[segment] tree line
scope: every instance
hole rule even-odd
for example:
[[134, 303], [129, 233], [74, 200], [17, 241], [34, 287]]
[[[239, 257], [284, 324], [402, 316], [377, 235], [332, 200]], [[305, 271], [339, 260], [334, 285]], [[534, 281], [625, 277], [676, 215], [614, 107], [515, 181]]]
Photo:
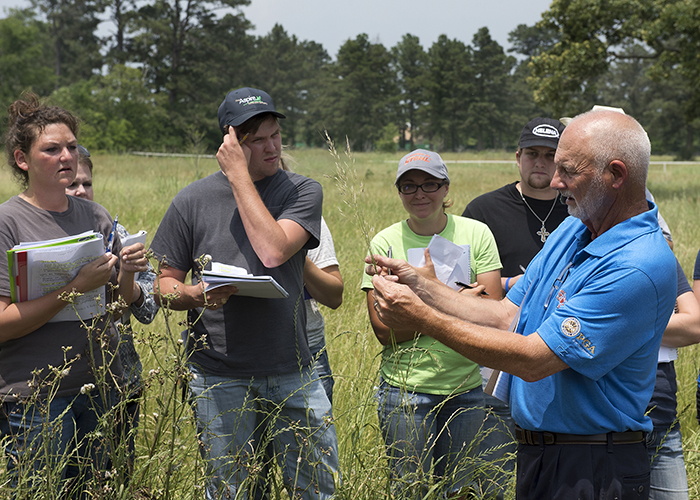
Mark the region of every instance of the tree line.
[[[700, 110], [700, 67], [697, 63], [700, 41], [700, 0], [554, 0], [540, 22], [532, 26], [520, 25], [510, 33], [508, 51], [492, 39], [487, 27], [477, 31], [470, 44], [442, 35], [426, 49], [415, 34], [407, 34], [390, 49], [362, 34], [344, 42], [333, 60], [320, 43], [296, 38], [278, 24], [265, 36], [251, 35], [252, 26], [240, 10], [251, 0], [31, 0], [30, 8], [9, 10], [0, 21], [0, 104], [6, 106], [27, 89], [75, 112], [82, 120], [81, 140], [88, 148], [116, 152], [134, 150], [211, 152], [221, 143], [216, 111], [227, 91], [246, 85], [268, 91], [287, 118], [284, 123], [284, 141], [291, 145], [320, 146], [325, 142], [324, 130], [337, 140], [347, 138], [355, 150], [398, 150], [423, 145], [441, 151], [515, 148], [521, 127], [533, 116], [570, 117], [597, 104], [621, 107], [641, 121], [649, 133], [655, 153], [690, 159], [699, 150]], [[107, 18], [112, 28], [108, 36], [98, 37], [98, 25]]]

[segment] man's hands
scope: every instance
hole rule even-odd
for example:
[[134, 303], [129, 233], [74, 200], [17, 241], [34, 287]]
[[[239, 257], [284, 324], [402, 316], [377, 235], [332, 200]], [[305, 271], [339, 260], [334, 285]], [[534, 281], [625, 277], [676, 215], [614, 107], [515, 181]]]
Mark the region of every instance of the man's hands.
[[183, 271], [161, 264], [160, 273], [155, 283], [156, 301], [162, 306], [166, 305], [175, 310], [185, 310], [204, 307], [215, 310], [225, 305], [231, 295], [238, 293], [238, 289], [231, 285], [224, 286], [205, 291], [203, 282], [192, 285], [184, 283], [187, 273]]
[[216, 310], [224, 306], [227, 302], [230, 296], [238, 293], [238, 289], [232, 285], [228, 285], [216, 288], [209, 291], [203, 290], [201, 296], [203, 300], [201, 307], [206, 307], [207, 309]]
[[371, 279], [374, 287], [373, 294], [374, 299], [373, 307], [379, 319], [390, 328], [399, 330], [422, 331], [421, 325], [434, 311], [428, 306], [407, 286], [392, 280], [392, 276], [382, 276], [376, 275]]
[[223, 141], [216, 155], [220, 168], [230, 182], [239, 178], [243, 175], [249, 176], [248, 169], [248, 163], [250, 159], [251, 153], [250, 149], [244, 143], [240, 144], [239, 139], [236, 135], [235, 130], [229, 126], [228, 133], [224, 136]]
[[432, 308], [428, 306], [416, 295], [416, 291], [421, 288], [421, 282], [425, 280], [437, 280], [429, 252], [426, 247], [425, 254], [426, 266], [419, 268], [414, 267], [402, 260], [394, 259], [375, 254], [366, 258], [366, 273], [372, 276], [374, 301], [372, 306], [381, 322], [393, 329], [400, 330], [421, 331], [419, 323], [432, 312]]

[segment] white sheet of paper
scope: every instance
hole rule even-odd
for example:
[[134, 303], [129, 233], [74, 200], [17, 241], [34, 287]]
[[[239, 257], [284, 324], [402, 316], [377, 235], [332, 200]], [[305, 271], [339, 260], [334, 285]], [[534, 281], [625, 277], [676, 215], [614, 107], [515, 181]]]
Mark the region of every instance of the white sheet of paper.
[[679, 349], [665, 346], [661, 345], [659, 350], [658, 357], [658, 363], [675, 361], [678, 357], [678, 350]]
[[262, 298], [287, 298], [289, 293], [270, 276], [255, 276], [249, 273], [246, 269], [231, 265], [215, 262], [211, 262], [212, 271], [202, 271], [202, 279], [206, 284], [206, 289], [210, 290], [227, 285], [235, 285], [238, 289], [238, 295], [243, 296]]
[[126, 247], [134, 244], [139, 242], [145, 245], [146, 244], [147, 232], [144, 230], [140, 230], [138, 233], [132, 234], [121, 240], [122, 247]]
[[[471, 280], [470, 245], [458, 245], [438, 235], [434, 235], [429, 243], [428, 247], [435, 270], [436, 275], [439, 280], [456, 290], [461, 287], [455, 284], [456, 281], [469, 284]], [[425, 248], [412, 248], [407, 251], [407, 259], [408, 263], [416, 267], [421, 267], [425, 265], [424, 252]]]

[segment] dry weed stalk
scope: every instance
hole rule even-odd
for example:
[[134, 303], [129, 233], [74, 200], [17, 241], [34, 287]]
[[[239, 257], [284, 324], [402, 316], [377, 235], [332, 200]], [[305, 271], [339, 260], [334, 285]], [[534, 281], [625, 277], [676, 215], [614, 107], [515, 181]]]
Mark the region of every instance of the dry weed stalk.
[[371, 240], [372, 236], [375, 232], [373, 226], [368, 223], [363, 211], [363, 207], [362, 198], [364, 194], [364, 188], [363, 183], [358, 181], [355, 166], [355, 160], [352, 154], [351, 148], [347, 136], [344, 152], [344, 157], [338, 152], [332, 139], [326, 130], [325, 132], [326, 142], [330, 153], [334, 160], [336, 169], [333, 178], [343, 199], [344, 204], [348, 207], [349, 215], [342, 210], [341, 211], [342, 216], [351, 216], [356, 222], [363, 236], [368, 255], [372, 255], [371, 244]]

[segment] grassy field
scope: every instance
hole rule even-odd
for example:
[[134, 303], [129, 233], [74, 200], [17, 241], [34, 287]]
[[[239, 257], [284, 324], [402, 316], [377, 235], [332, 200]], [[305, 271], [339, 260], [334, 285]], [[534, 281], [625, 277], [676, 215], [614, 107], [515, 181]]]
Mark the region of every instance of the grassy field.
[[[334, 410], [340, 449], [343, 483], [338, 498], [371, 499], [387, 497], [386, 470], [373, 396], [376, 382], [380, 346], [374, 337], [367, 318], [364, 293], [359, 289], [368, 241], [377, 231], [406, 216], [393, 183], [400, 154], [358, 153], [347, 159], [341, 152], [341, 169], [327, 150], [300, 150], [293, 152], [295, 171], [318, 180], [324, 187], [324, 215], [331, 230], [345, 283], [344, 304], [336, 311], [324, 309], [329, 356], [336, 380]], [[176, 342], [183, 314], [177, 313], [160, 313], [153, 324], [137, 328], [137, 347], [142, 357], [148, 384], [138, 440], [136, 471], [130, 487], [105, 493], [108, 498], [201, 498], [201, 472], [190, 412], [181, 400], [177, 383], [182, 355]], [[131, 231], [146, 229], [151, 239], [171, 199], [184, 186], [217, 170], [216, 160], [210, 159], [138, 157], [95, 154], [93, 158], [95, 166], [95, 199], [109, 209]], [[673, 233], [676, 255], [690, 279], [700, 242], [700, 164], [670, 164], [651, 166], [648, 185]], [[449, 212], [459, 215], [471, 198], [518, 179], [513, 153], [494, 152], [479, 154], [444, 154], [451, 176], [450, 197], [454, 203]], [[678, 398], [692, 498], [700, 498], [700, 436], [695, 418], [695, 392], [698, 369], [698, 348], [690, 347], [682, 350], [677, 365], [679, 387]], [[4, 201], [19, 191], [6, 168], [0, 172], [0, 201]], [[287, 498], [277, 488], [273, 493], [276, 498]]]

